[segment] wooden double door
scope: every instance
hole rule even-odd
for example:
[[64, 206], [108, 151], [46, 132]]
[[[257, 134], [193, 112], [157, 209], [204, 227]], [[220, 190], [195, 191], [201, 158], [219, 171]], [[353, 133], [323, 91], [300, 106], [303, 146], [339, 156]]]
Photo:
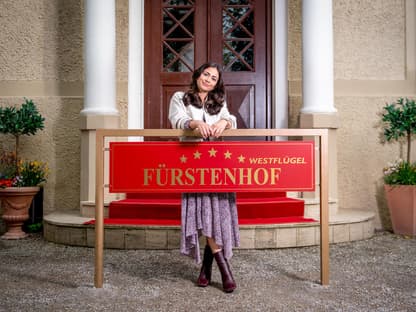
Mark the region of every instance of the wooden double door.
[[185, 91], [189, 88], [193, 70], [209, 60], [223, 65], [223, 76], [227, 97], [227, 104], [230, 110], [237, 118], [238, 128], [268, 128], [271, 124], [270, 82], [271, 78], [271, 32], [271, 0], [145, 0], [145, 71], [144, 75], [145, 95], [145, 128], [170, 128], [168, 117], [169, 102], [173, 93], [180, 90]]

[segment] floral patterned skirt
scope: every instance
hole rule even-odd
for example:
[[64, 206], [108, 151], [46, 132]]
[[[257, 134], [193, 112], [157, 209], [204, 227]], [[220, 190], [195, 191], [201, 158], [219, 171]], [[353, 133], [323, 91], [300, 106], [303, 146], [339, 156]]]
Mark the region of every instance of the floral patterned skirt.
[[182, 200], [181, 223], [181, 245], [180, 249], [181, 253], [189, 256], [195, 259], [197, 263], [201, 262], [200, 248], [199, 243], [199, 236], [203, 236], [213, 238], [217, 244], [223, 249], [225, 258], [230, 259], [233, 255], [232, 251], [233, 247], [238, 247], [240, 243], [236, 197], [235, 193], [182, 193]]

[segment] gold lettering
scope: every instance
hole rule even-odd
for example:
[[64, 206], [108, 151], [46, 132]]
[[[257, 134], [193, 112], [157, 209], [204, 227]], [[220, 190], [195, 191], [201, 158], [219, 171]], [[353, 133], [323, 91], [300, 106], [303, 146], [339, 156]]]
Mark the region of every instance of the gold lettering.
[[[143, 168], [143, 185], [148, 186], [154, 184], [161, 186], [166, 186], [170, 184], [172, 186], [194, 185], [196, 184], [202, 186], [208, 184], [214, 186], [238, 185], [242, 186], [247, 185], [276, 185], [280, 179], [282, 169], [277, 167], [267, 168], [262, 167], [256, 168], [189, 168], [185, 169], [179, 168], [166, 168], [165, 165], [159, 165], [159, 168]], [[287, 157], [285, 162], [292, 163], [303, 163], [306, 161], [301, 157]], [[266, 161], [271, 162], [276, 161], [276, 158], [271, 158]]]
[[[267, 183], [269, 178], [267, 170], [264, 168], [257, 168], [254, 172], [254, 180], [255, 184], [259, 185], [263, 185]], [[263, 172], [263, 181], [261, 182], [260, 183], [259, 174], [261, 172]]]
[[185, 181], [186, 186], [187, 185], [191, 185], [195, 184], [195, 178], [193, 174], [194, 172], [193, 168], [187, 168], [185, 171], [185, 176], [187, 179], [187, 181]]
[[257, 164], [259, 159], [257, 158], [250, 158], [249, 160], [250, 164]]
[[197, 168], [196, 170], [198, 174], [199, 172], [200, 178], [200, 185], [205, 185], [205, 172], [209, 171], [209, 168]]
[[[280, 157], [266, 157], [262, 158], [249, 158], [250, 164], [280, 164], [284, 162]], [[288, 157], [285, 158], [285, 163], [288, 163], [292, 160]]]
[[222, 184], [222, 180], [220, 179], [219, 174], [221, 173], [222, 169], [220, 168], [211, 168], [211, 185], [220, 185]]
[[150, 181], [151, 181], [153, 177], [154, 169], [148, 168], [144, 168], [143, 179], [144, 180], [143, 183], [145, 186], [148, 186]]
[[275, 185], [277, 181], [279, 181], [281, 170], [281, 168], [270, 168], [271, 172], [271, 180], [270, 184], [273, 185]]
[[236, 183], [236, 168], [233, 168], [233, 172], [228, 168], [224, 168], [225, 177], [224, 181], [224, 185], [228, 185], [226, 177], [228, 177], [230, 180], [232, 185], [235, 185]]
[[298, 157], [298, 163], [301, 164], [306, 164], [304, 157]]
[[[157, 185], [162, 186], [164, 186], [168, 184], [168, 175], [166, 171], [168, 170], [164, 169], [159, 169], [161, 168], [157, 169], [156, 170], [156, 181]], [[163, 183], [162, 181], [162, 170], [165, 172], [164, 179]]]
[[[251, 185], [252, 183], [251, 179], [252, 175], [252, 168], [239, 168], [239, 174], [240, 172], [239, 179], [239, 185], [245, 185], [243, 184]], [[247, 171], [247, 173], [243, 173], [246, 171]]]
[[183, 181], [181, 180], [183, 173], [182, 169], [176, 168], [172, 168], [171, 171], [171, 185], [176, 185], [176, 183], [177, 181], [178, 185], [183, 185]]

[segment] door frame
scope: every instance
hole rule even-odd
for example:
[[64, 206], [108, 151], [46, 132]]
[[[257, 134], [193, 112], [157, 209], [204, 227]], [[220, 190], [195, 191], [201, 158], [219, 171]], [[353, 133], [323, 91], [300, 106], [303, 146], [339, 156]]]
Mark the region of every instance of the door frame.
[[[276, 97], [272, 90], [273, 86], [273, 74], [276, 70], [273, 66], [273, 48], [275, 44], [273, 40], [273, 31], [275, 30], [275, 26], [273, 22], [273, 17], [275, 14], [275, 8], [276, 4], [271, 0], [265, 0], [266, 10], [265, 14], [266, 18], [265, 41], [264, 46], [266, 61], [265, 60], [264, 80], [264, 91], [266, 104], [265, 104], [264, 109], [261, 113], [265, 118], [262, 125], [257, 125], [257, 122], [252, 126], [255, 128], [269, 128], [273, 127], [276, 117], [272, 115], [274, 114], [273, 103], [273, 97]], [[158, 6], [160, 9], [160, 1], [149, 0], [145, 0], [143, 5], [144, 7], [144, 42], [149, 45], [156, 36], [150, 31], [146, 30], [146, 25], [157, 23], [160, 24], [160, 20], [152, 20], [152, 6]], [[144, 87], [143, 116], [145, 128], [150, 128], [148, 127], [151, 109], [147, 109], [154, 106], [151, 102], [152, 100], [149, 95], [149, 84], [147, 83], [149, 76], [149, 70], [146, 70], [146, 49], [144, 46], [144, 62], [143, 66], [144, 70]], [[189, 76], [189, 73], [177, 73], [178, 75]], [[227, 83], [227, 72], [224, 72], [225, 83]], [[159, 69], [161, 65], [161, 60], [157, 60]], [[160, 100], [162, 100], [162, 93], [160, 96]], [[198, 62], [195, 59], [195, 64]], [[154, 103], [159, 105], [161, 103]]]

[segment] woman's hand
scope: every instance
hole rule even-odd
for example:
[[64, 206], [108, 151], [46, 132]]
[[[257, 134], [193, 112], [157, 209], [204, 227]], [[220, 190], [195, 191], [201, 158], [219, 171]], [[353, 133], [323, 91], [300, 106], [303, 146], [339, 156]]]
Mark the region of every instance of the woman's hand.
[[217, 138], [221, 136], [221, 135], [225, 129], [229, 128], [229, 121], [225, 120], [226, 119], [222, 119], [220, 120], [211, 126], [211, 135]]
[[211, 126], [206, 123], [202, 121], [196, 120], [192, 120], [190, 124], [190, 127], [195, 130], [199, 132], [204, 139], [205, 139], [212, 135]]

